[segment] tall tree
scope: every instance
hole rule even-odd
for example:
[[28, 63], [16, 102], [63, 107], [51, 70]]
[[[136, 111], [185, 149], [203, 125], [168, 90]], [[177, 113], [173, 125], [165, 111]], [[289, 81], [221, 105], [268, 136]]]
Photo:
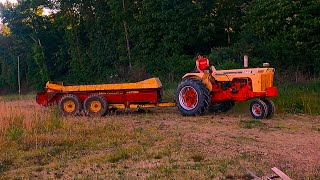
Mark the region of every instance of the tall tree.
[[310, 75], [315, 75], [320, 73], [320, 60], [319, 56], [320, 50], [320, 37], [319, 33], [320, 27], [320, 4], [318, 0], [302, 1], [273, 0], [269, 1], [263, 0], [254, 0], [247, 10], [246, 17], [246, 22], [243, 28], [244, 31], [242, 36], [246, 43], [253, 47], [253, 51], [252, 54], [259, 57], [272, 62], [277, 67], [288, 70], [305, 72]]

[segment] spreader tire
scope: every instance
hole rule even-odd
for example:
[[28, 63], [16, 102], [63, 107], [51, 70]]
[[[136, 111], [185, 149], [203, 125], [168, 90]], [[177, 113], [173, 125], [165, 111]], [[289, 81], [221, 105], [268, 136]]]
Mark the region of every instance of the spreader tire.
[[256, 100], [253, 100], [250, 106], [250, 110], [251, 114], [254, 119], [263, 119], [267, 117], [268, 112], [268, 108], [267, 104], [263, 101], [259, 99], [254, 99]]
[[80, 100], [76, 95], [72, 94], [65, 94], [67, 95], [63, 95], [59, 102], [58, 107], [59, 105], [59, 111], [61, 115], [66, 116], [73, 116], [78, 115], [82, 107], [81, 101]]
[[84, 102], [84, 107], [86, 112], [89, 116], [96, 117], [100, 117], [107, 114], [108, 110], [108, 104], [107, 100], [104, 96], [97, 94], [93, 94], [89, 96], [88, 96]]
[[178, 86], [175, 95], [175, 100], [178, 108], [182, 115], [189, 116], [193, 116], [202, 114], [207, 111], [209, 106], [211, 97], [210, 92], [207, 87], [203, 84], [201, 80], [193, 79], [184, 79]]
[[268, 108], [268, 112], [266, 118], [272, 118], [272, 117], [274, 114], [276, 110], [274, 103], [269, 99], [263, 99], [263, 100], [266, 104]]

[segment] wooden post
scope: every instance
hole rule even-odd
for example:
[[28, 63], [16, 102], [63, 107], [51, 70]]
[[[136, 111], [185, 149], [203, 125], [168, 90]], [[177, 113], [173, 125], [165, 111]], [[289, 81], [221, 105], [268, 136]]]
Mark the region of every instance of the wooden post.
[[19, 55], [17, 61], [18, 71], [17, 69], [18, 73], [17, 71], [18, 77], [18, 89], [19, 97], [21, 93], [21, 89], [20, 76], [20, 57]]

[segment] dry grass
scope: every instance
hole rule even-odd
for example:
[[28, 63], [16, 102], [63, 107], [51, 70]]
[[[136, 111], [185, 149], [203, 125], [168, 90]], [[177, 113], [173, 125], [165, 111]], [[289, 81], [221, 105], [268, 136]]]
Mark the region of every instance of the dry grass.
[[250, 120], [249, 116], [234, 110], [227, 114], [209, 114], [199, 117], [183, 117], [173, 108], [154, 110], [149, 113], [137, 113], [123, 111], [101, 118], [96, 119], [83, 117], [65, 118], [60, 117], [55, 108], [43, 108], [28, 100], [20, 101], [0, 101], [0, 179], [102, 179], [188, 179], [192, 178], [205, 179], [248, 179], [243, 167], [247, 167], [261, 175], [270, 174], [270, 167], [277, 166], [295, 179], [317, 179], [320, 175], [320, 160], [318, 154], [320, 150], [320, 118], [316, 116], [304, 116], [278, 115], [270, 120], [258, 121]]

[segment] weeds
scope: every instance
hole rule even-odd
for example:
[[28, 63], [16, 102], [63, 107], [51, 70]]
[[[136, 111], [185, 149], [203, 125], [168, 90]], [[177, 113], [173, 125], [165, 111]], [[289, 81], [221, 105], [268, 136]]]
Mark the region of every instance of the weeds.
[[313, 130], [317, 132], [320, 132], [320, 125], [313, 127]]
[[191, 159], [195, 162], [200, 162], [204, 160], [204, 156], [202, 154], [196, 153], [197, 154], [193, 154], [191, 157]]
[[229, 166], [230, 166], [236, 163], [235, 161], [227, 158], [223, 158], [225, 159], [221, 159], [217, 160], [218, 168], [219, 172], [222, 172], [220, 173], [225, 174], [227, 171]]
[[7, 136], [8, 140], [13, 141], [17, 141], [21, 140], [24, 134], [24, 129], [20, 127], [14, 125], [12, 126], [8, 129]]
[[256, 127], [262, 128], [266, 126], [264, 123], [258, 120], [240, 120], [239, 125], [242, 128], [249, 129], [258, 128]]
[[13, 163], [13, 161], [11, 160], [5, 160], [1, 161], [0, 159], [0, 174], [8, 170], [10, 165], [14, 164]]
[[115, 151], [116, 152], [114, 152], [108, 156], [107, 160], [109, 161], [107, 162], [115, 163], [123, 159], [128, 159], [130, 157], [130, 153], [127, 149], [122, 147], [118, 147]]
[[171, 150], [170, 147], [164, 147], [166, 148], [161, 148], [156, 150], [155, 152], [151, 152], [152, 155], [151, 156], [155, 159], [160, 159], [171, 154]]
[[278, 97], [273, 98], [278, 110], [278, 112], [285, 113], [289, 113], [293, 114], [304, 113], [315, 115], [316, 115], [320, 114], [320, 105], [319, 107], [320, 101], [320, 81], [313, 81], [315, 82], [311, 82], [303, 84], [292, 84], [282, 85], [278, 87], [279, 93]]

